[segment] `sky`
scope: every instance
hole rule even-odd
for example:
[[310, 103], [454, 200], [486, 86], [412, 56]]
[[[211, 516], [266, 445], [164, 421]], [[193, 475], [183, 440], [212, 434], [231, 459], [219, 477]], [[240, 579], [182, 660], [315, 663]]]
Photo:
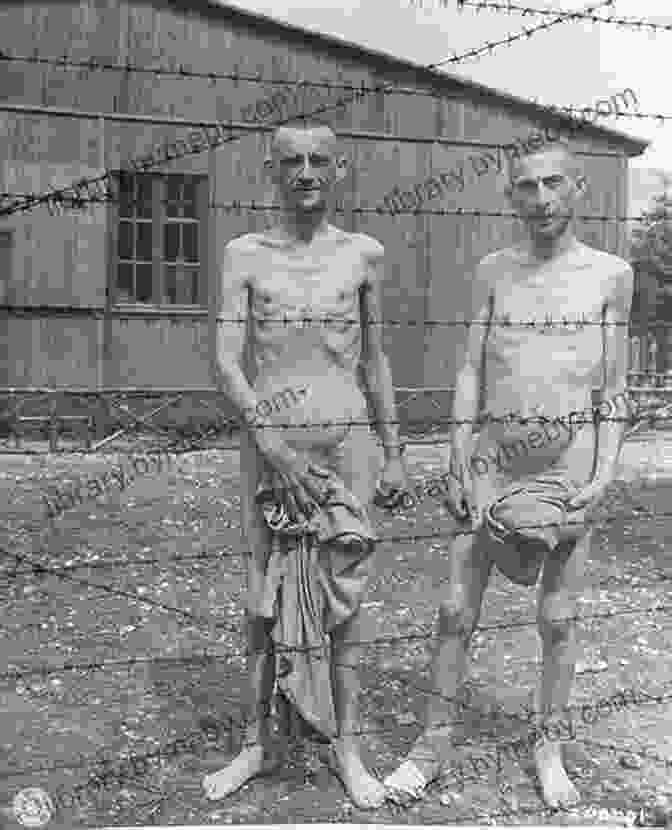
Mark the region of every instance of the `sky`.
[[[610, 23], [566, 22], [472, 60], [448, 67], [449, 72], [521, 97], [538, 99], [540, 104], [587, 106], [629, 87], [636, 92], [641, 113], [660, 113], [672, 116], [672, 87], [663, 68], [668, 66], [672, 43], [672, 31], [650, 31], [620, 28]], [[466, 8], [458, 10], [456, 0], [239, 0], [234, 4], [284, 21], [359, 43], [421, 64], [432, 63], [533, 26], [553, 18]], [[598, 122], [652, 143], [645, 153], [631, 160], [631, 167], [672, 169], [672, 121], [663, 123], [649, 119], [603, 119]], [[672, 7], [667, 0], [616, 0], [612, 6], [596, 13], [601, 16], [616, 16], [672, 24]], [[515, 4], [544, 9], [576, 11], [591, 5], [591, 0], [512, 0]]]

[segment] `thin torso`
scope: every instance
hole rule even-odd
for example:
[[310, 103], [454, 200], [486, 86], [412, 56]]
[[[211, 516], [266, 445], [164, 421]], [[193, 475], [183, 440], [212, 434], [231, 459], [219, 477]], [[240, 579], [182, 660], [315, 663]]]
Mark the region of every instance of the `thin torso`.
[[[485, 393], [484, 417], [498, 419], [486, 426], [479, 438], [479, 452], [497, 463], [489, 463], [490, 473], [504, 473], [500, 482], [553, 471], [578, 483], [587, 481], [592, 475], [597, 454], [597, 432], [591, 421], [593, 388], [602, 386], [605, 363], [603, 328], [604, 308], [614, 287], [613, 278], [626, 264], [615, 257], [577, 243], [571, 250], [549, 262], [538, 262], [516, 247], [500, 252], [486, 261], [491, 289], [492, 315], [484, 351]], [[542, 425], [540, 418], [557, 423], [553, 428]], [[510, 417], [508, 425], [500, 420]]]
[[298, 247], [291, 243], [259, 234], [253, 272], [248, 277], [251, 301], [247, 343], [249, 362], [247, 369], [249, 380], [254, 383], [259, 376], [319, 358], [355, 377], [361, 350], [361, 329], [359, 299], [360, 290], [369, 277], [366, 251], [359, 235], [351, 235], [331, 227], [329, 233], [309, 245]]
[[512, 413], [527, 417], [541, 414], [550, 418], [566, 417], [572, 412], [590, 410], [592, 387], [600, 385], [603, 362], [603, 336], [601, 323], [610, 280], [614, 272], [613, 259], [578, 244], [575, 249], [549, 263], [539, 263], [516, 249], [501, 252], [497, 263], [496, 281], [493, 285], [493, 314], [485, 348], [486, 412], [499, 417]]

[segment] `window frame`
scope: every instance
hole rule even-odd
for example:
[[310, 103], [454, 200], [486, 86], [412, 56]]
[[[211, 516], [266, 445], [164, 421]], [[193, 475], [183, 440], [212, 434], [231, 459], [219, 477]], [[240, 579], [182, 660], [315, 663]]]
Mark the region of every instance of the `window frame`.
[[[109, 244], [110, 248], [108, 284], [108, 301], [111, 307], [116, 309], [144, 311], [150, 310], [173, 311], [206, 311], [208, 306], [209, 283], [208, 270], [208, 226], [209, 178], [207, 174], [186, 172], [147, 172], [118, 170], [113, 173], [115, 185], [115, 198], [113, 202], [113, 220], [110, 224]], [[135, 179], [142, 177], [151, 181], [152, 218], [152, 299], [145, 301], [122, 298], [119, 286], [119, 268], [124, 261], [119, 256], [120, 227], [126, 218], [120, 215], [120, 178], [125, 175]], [[165, 266], [171, 263], [163, 258], [164, 228], [173, 221], [181, 218], [167, 216], [167, 184], [170, 178], [178, 178], [193, 182], [195, 186], [196, 225], [198, 229], [197, 253], [198, 259], [196, 288], [197, 298], [195, 303], [172, 303], [165, 300]], [[135, 226], [137, 217], [132, 217], [131, 224]], [[176, 262], [185, 264], [183, 259]]]

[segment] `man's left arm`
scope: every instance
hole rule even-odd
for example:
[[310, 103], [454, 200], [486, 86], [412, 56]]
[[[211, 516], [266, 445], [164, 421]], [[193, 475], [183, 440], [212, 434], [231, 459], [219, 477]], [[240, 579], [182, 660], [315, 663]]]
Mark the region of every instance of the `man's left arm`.
[[402, 446], [400, 442], [392, 377], [388, 359], [383, 350], [383, 327], [381, 287], [384, 267], [384, 254], [381, 246], [379, 251], [368, 256], [367, 278], [362, 284], [359, 292], [360, 316], [362, 327], [362, 352], [360, 366], [365, 393], [375, 418], [375, 427], [383, 445], [385, 460], [380, 489], [383, 497], [394, 496], [396, 491], [403, 491], [408, 487], [404, 465], [401, 458]]
[[633, 289], [633, 271], [628, 265], [619, 275], [615, 283], [615, 290], [611, 292], [605, 303], [602, 322], [602, 331], [604, 367], [597, 435], [597, 459], [593, 480], [570, 503], [570, 507], [579, 508], [599, 499], [614, 478], [628, 418], [631, 413], [628, 397], [627, 378], [629, 357], [628, 340], [628, 327]]

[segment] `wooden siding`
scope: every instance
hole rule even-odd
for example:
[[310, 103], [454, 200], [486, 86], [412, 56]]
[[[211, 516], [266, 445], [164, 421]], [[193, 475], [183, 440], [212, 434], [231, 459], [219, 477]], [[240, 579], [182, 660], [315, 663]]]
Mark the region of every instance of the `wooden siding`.
[[[342, 194], [347, 213], [335, 219], [343, 228], [369, 233], [385, 244], [389, 261], [383, 300], [387, 317], [417, 324], [389, 329], [384, 336], [397, 386], [451, 386], [465, 331], [462, 327], [424, 328], [424, 320], [469, 315], [473, 310], [472, 273], [479, 257], [516, 239], [516, 223], [510, 219], [481, 217], [381, 216], [349, 212], [352, 207], [376, 207], [394, 184], [407, 188], [478, 153], [480, 145], [511, 142], [539, 125], [516, 115], [504, 101], [497, 104], [458, 84], [444, 99], [376, 94], [328, 115], [336, 129], [373, 131], [411, 137], [435, 136], [474, 144], [470, 147], [422, 142], [344, 138], [344, 149], [353, 163]], [[374, 61], [347, 59], [309, 41], [302, 45], [235, 23], [221, 15], [182, 11], [164, 2], [155, 5], [93, 0], [80, 3], [27, 3], [0, 8], [0, 49], [23, 54], [62, 55], [66, 47], [72, 59], [99, 57], [141, 65], [188, 66], [194, 69], [262, 74], [266, 77], [375, 83], [382, 79], [412, 85], [414, 73], [390, 72], [381, 77]], [[105, 321], [59, 318], [52, 320], [11, 319], [5, 384], [193, 386], [209, 383], [207, 316], [191, 314], [121, 319], [115, 313]], [[237, 120], [245, 108], [279, 89], [252, 83], [84, 70], [1, 63], [7, 102], [76, 108], [87, 112], [156, 115], [186, 119]], [[186, 137], [189, 128], [86, 118], [0, 113], [2, 159], [0, 191], [39, 191], [112, 168], [163, 143]], [[114, 208], [99, 206], [53, 218], [44, 207], [2, 220], [0, 226], [15, 228], [14, 273], [5, 293], [7, 303], [106, 307], [110, 230]], [[262, 169], [269, 134], [258, 132], [217, 150], [164, 164], [162, 170], [209, 174], [212, 201], [272, 202], [272, 191]], [[580, 143], [590, 184], [587, 212], [624, 215], [626, 162], [617, 141], [584, 137]], [[493, 171], [479, 179], [472, 170], [465, 191], [429, 201], [427, 208], [508, 209]], [[272, 214], [214, 211], [210, 219], [211, 268], [215, 269], [225, 241], [273, 220]], [[584, 240], [617, 253], [624, 254], [623, 225], [591, 222], [580, 225]], [[309, 99], [318, 105], [335, 101], [339, 91], [321, 91]]]

